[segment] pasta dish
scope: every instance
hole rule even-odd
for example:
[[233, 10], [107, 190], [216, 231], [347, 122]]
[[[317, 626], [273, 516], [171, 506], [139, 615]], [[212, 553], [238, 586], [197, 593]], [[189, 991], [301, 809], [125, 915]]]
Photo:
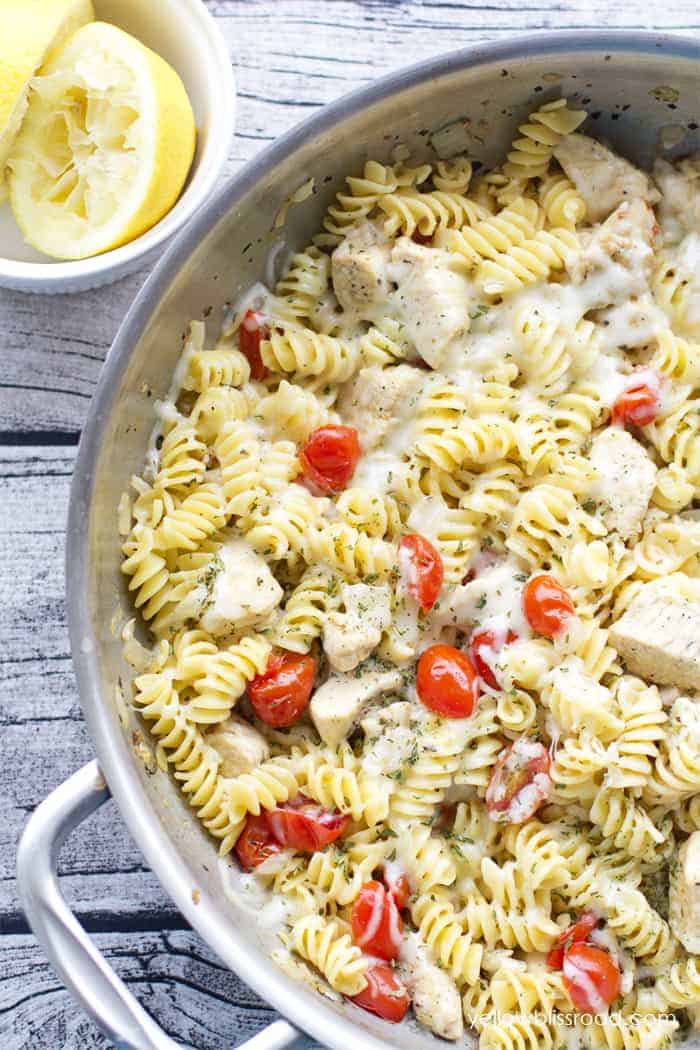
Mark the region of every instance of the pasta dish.
[[279, 910], [277, 962], [299, 978], [396, 1024], [407, 1015], [447, 1041], [475, 1033], [481, 1050], [581, 1047], [654, 1050], [681, 1036], [700, 1016], [700, 516], [700, 253], [700, 159], [658, 160], [649, 175], [580, 128], [587, 116], [560, 98], [532, 112], [500, 167], [488, 171], [464, 154], [421, 164], [399, 152], [388, 165], [370, 159], [337, 196], [311, 245], [287, 259], [280, 280], [251, 288], [227, 319], [216, 346], [206, 349], [203, 324], [193, 322], [144, 467], [120, 505], [124, 576], [151, 641], [146, 650], [125, 627], [125, 654], [135, 669], [133, 703], [152, 733], [158, 758], [219, 848]]

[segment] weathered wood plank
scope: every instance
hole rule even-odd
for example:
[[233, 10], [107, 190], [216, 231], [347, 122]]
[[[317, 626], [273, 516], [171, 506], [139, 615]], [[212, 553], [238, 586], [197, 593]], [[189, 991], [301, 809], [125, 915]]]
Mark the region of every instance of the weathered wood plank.
[[[212, 1050], [238, 1045], [275, 1019], [276, 1014], [213, 956], [193, 931], [185, 930], [161, 933], [103, 934], [95, 936], [97, 945], [142, 1004], [172, 1038], [184, 1047]], [[39, 1047], [68, 1050], [102, 1050], [109, 1045], [73, 1001], [30, 936], [3, 937], [0, 973], [0, 1042], [4, 1050], [35, 1050]], [[310, 1050], [318, 1045], [308, 1038], [296, 1044], [300, 1050]]]

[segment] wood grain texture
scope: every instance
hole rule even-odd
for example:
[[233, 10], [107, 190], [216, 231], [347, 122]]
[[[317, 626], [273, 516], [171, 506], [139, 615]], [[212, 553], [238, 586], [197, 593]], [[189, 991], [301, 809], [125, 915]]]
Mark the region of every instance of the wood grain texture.
[[[3, 1050], [89, 1050], [107, 1045], [60, 984], [27, 930], [13, 883], [16, 841], [28, 814], [49, 791], [92, 755], [72, 676], [63, 600], [63, 543], [70, 477], [78, 438], [103, 361], [122, 318], [146, 275], [141, 272], [113, 286], [76, 296], [40, 297], [0, 291], [0, 722], [3, 752], [0, 780], [0, 1040]], [[226, 170], [230, 175], [273, 139], [325, 103], [398, 67], [457, 47], [537, 29], [649, 27], [692, 34], [700, 28], [698, 0], [678, 0], [672, 5], [652, 5], [646, 0], [560, 0], [553, 4], [535, 0], [262, 0], [206, 0], [226, 38], [236, 67], [239, 97], [237, 131]], [[183, 922], [142, 860], [112, 803], [74, 834], [60, 861], [66, 896], [111, 962], [170, 1035], [187, 1047], [214, 1048], [237, 1045], [274, 1016], [240, 981], [221, 966]]]

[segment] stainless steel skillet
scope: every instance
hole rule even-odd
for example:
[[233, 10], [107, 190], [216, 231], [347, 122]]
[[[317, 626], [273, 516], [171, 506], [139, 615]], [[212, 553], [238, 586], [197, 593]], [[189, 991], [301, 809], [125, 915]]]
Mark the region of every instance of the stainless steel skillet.
[[[428, 1033], [408, 1025], [397, 1030], [350, 1005], [333, 1003], [286, 977], [266, 955], [272, 935], [224, 897], [215, 850], [166, 773], [150, 774], [132, 750], [132, 733], [140, 728], [136, 716], [115, 702], [115, 686], [128, 675], [112, 620], [120, 602], [126, 610], [116, 523], [118, 500], [132, 473], [140, 471], [153, 419], [153, 397], [166, 393], [188, 320], [204, 316], [215, 333], [223, 305], [264, 274], [265, 261], [280, 235], [273, 221], [290, 194], [313, 175], [315, 195], [289, 210], [284, 236], [293, 248], [301, 247], [319, 226], [322, 213], [348, 173], [357, 171], [368, 157], [387, 159], [394, 145], [405, 143], [418, 155], [427, 154], [431, 139], [448, 152], [464, 148], [487, 165], [503, 158], [516, 126], [534, 104], [564, 94], [588, 108], [592, 133], [607, 138], [635, 162], [648, 165], [657, 149], [660, 131], [673, 124], [676, 153], [699, 149], [700, 45], [692, 40], [653, 33], [603, 32], [524, 35], [502, 43], [458, 51], [395, 74], [338, 101], [286, 135], [248, 165], [206, 206], [176, 240], [136, 299], [109, 353], [83, 435], [73, 481], [67, 540], [68, 609], [73, 656], [81, 700], [98, 758], [59, 787], [37, 810], [23, 835], [18, 862], [20, 887], [29, 921], [62, 979], [100, 1027], [118, 1046], [146, 1050], [173, 1050], [175, 1044], [152, 1021], [99, 954], [68, 909], [57, 884], [56, 865], [61, 844], [72, 829], [112, 795], [137, 843], [175, 904], [220, 958], [289, 1020], [335, 1050], [445, 1046]], [[247, 1045], [261, 1050], [284, 1046], [296, 1036], [292, 1025], [280, 1020]]]

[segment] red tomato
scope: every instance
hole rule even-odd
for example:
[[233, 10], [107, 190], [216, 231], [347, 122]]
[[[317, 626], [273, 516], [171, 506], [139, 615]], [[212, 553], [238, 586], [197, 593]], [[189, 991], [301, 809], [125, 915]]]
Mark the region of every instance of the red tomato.
[[333, 811], [326, 810], [302, 795], [298, 795], [292, 800], [264, 814], [269, 828], [276, 841], [285, 847], [304, 852], [313, 852], [338, 839], [344, 832], [350, 820], [349, 816]]
[[239, 837], [235, 847], [235, 851], [242, 867], [247, 870], [251, 870], [265, 861], [269, 856], [281, 852], [282, 848], [272, 835], [267, 820], [263, 814], [256, 816], [249, 814], [243, 831]]
[[626, 425], [642, 426], [652, 423], [658, 414], [659, 406], [659, 396], [658, 389], [640, 379], [629, 386], [619, 395], [612, 408], [612, 421]]
[[399, 1023], [405, 1015], [410, 1004], [410, 999], [404, 986], [397, 976], [395, 972], [388, 964], [379, 963], [368, 968], [365, 974], [368, 983], [366, 988], [356, 996], [351, 997], [351, 1001], [362, 1008], [377, 1015], [381, 1018], [393, 1023]]
[[479, 694], [478, 677], [474, 667], [466, 654], [451, 646], [437, 643], [424, 651], [418, 663], [416, 685], [419, 698], [424, 705], [444, 717], [453, 718], [465, 718], [471, 715]]
[[402, 537], [399, 546], [398, 555], [401, 574], [409, 593], [418, 603], [423, 612], [427, 612], [434, 606], [442, 585], [444, 572], [441, 555], [427, 539], [418, 534], [410, 534]]
[[393, 870], [389, 870], [385, 867], [383, 873], [383, 880], [388, 891], [393, 897], [399, 910], [402, 910], [407, 907], [411, 894], [410, 884], [407, 875], [402, 872], [397, 873]]
[[565, 930], [561, 934], [548, 954], [546, 960], [548, 965], [555, 969], [561, 970], [565, 953], [572, 944], [586, 940], [588, 936], [596, 927], [598, 923], [598, 917], [592, 911], [584, 911], [577, 920]]
[[302, 448], [299, 457], [304, 475], [324, 492], [338, 492], [345, 488], [353, 475], [361, 452], [358, 431], [353, 427], [329, 424], [313, 431]]
[[498, 639], [494, 631], [487, 629], [473, 632], [469, 646], [470, 656], [482, 680], [493, 689], [500, 689], [500, 684], [496, 678], [492, 665], [493, 660], [504, 644], [510, 644], [518, 639], [518, 635], [512, 630], [508, 631], [505, 639]]
[[316, 667], [314, 658], [286, 652], [273, 653], [263, 674], [254, 677], [248, 685], [248, 695], [255, 713], [263, 722], [277, 728], [290, 726], [298, 719], [308, 704], [314, 680]]
[[523, 592], [523, 605], [526, 619], [535, 632], [549, 638], [555, 637], [565, 626], [568, 620], [574, 613], [574, 605], [566, 590], [552, 576], [544, 574], [530, 578]]
[[245, 314], [239, 330], [239, 348], [249, 362], [252, 380], [264, 380], [268, 374], [268, 370], [262, 360], [260, 345], [262, 340], [269, 337], [269, 328], [264, 324], [262, 315], [249, 309]]
[[403, 925], [394, 896], [377, 880], [369, 880], [362, 888], [352, 907], [351, 924], [353, 940], [366, 953], [389, 961], [397, 959], [402, 939]]
[[490, 818], [497, 822], [520, 824], [530, 818], [549, 795], [552, 783], [549, 773], [550, 759], [548, 750], [540, 743], [523, 737], [506, 747], [496, 763], [487, 788], [485, 798]]
[[619, 967], [610, 953], [596, 946], [586, 943], [579, 942], [571, 945], [565, 953], [562, 966], [564, 983], [572, 1001], [577, 1010], [595, 1014], [604, 1012], [620, 993], [621, 977]]

